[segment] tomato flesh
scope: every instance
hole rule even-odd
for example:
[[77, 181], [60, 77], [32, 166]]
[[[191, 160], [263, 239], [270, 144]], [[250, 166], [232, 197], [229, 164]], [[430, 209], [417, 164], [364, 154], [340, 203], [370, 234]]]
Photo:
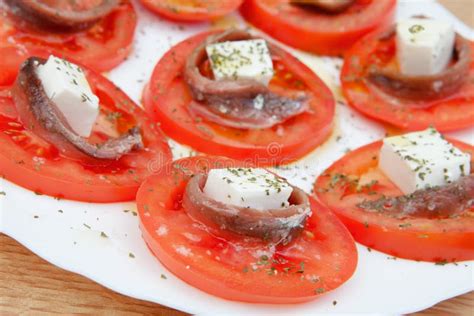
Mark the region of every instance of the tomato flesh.
[[315, 200], [311, 199], [312, 216], [309, 218], [302, 234], [286, 246], [278, 245], [273, 247], [258, 239], [238, 235], [227, 238], [210, 234], [205, 226], [192, 220], [182, 206], [182, 199], [187, 181], [192, 175], [206, 171], [212, 168], [235, 167], [242, 167], [243, 163], [225, 158], [207, 157], [194, 157], [176, 161], [164, 167], [156, 174], [145, 181], [138, 192], [137, 199], [140, 224], [145, 241], [153, 253], [168, 269], [186, 282], [206, 292], [226, 299], [258, 303], [294, 303], [308, 301], [339, 286], [350, 278], [354, 271], [357, 263], [357, 255], [355, 245], [349, 233], [333, 214]]
[[189, 53], [212, 33], [204, 33], [191, 38], [179, 44], [170, 50], [162, 59], [155, 68], [151, 80], [145, 89], [143, 95], [144, 107], [151, 117], [158, 121], [165, 133], [177, 141], [192, 147], [201, 152], [213, 155], [226, 156], [234, 159], [252, 161], [264, 166], [287, 163], [299, 159], [322, 143], [330, 134], [334, 115], [335, 101], [329, 88], [310, 70], [285, 51], [282, 56], [273, 56], [276, 73], [270, 84], [270, 89], [293, 91], [305, 91], [309, 95], [311, 111], [301, 114], [271, 128], [252, 130], [244, 130], [227, 127], [208, 121], [189, 112], [189, 105], [192, 99], [189, 89], [182, 76], [184, 66]]
[[[427, 218], [413, 217], [397, 218], [378, 212], [368, 212], [356, 206], [367, 199], [404, 195], [399, 188], [388, 179], [377, 166], [379, 154], [382, 142], [376, 142], [361, 148], [350, 153], [335, 163], [318, 178], [315, 184], [314, 191], [317, 195], [342, 221], [351, 232], [355, 240], [369, 247], [398, 257], [415, 260], [439, 262], [469, 260], [474, 260], [474, 207], [462, 215], [450, 218]], [[459, 149], [470, 154], [474, 162], [474, 147], [454, 140], [449, 140]]]
[[100, 75], [84, 67], [93, 91], [100, 99], [100, 113], [89, 139], [90, 143], [101, 143], [112, 137], [117, 137], [136, 125], [141, 129], [143, 141], [146, 148], [134, 151], [117, 160], [102, 160], [90, 158], [86, 161], [64, 156], [52, 144], [48, 143], [25, 128], [19, 119], [14, 101], [11, 95], [11, 87], [0, 88], [0, 145], [2, 149], [0, 156], [0, 175], [17, 184], [38, 193], [68, 199], [92, 202], [112, 202], [133, 200], [141, 182], [157, 168], [171, 160], [171, 152], [160, 130], [148, 118], [145, 113], [116, 86]]
[[162, 16], [175, 21], [192, 22], [196, 22], [210, 20], [223, 16], [237, 9], [242, 4], [243, 0], [141, 0], [144, 6], [145, 6], [152, 11]]
[[396, 5], [396, 0], [359, 0], [341, 14], [329, 14], [299, 6], [292, 5], [289, 0], [246, 0], [240, 9], [244, 18], [273, 37], [295, 48], [323, 55], [342, 55], [361, 37], [379, 27], [387, 25], [393, 21]]
[[368, 80], [366, 74], [367, 68], [374, 64], [380, 67], [396, 63], [396, 44], [394, 36], [383, 40], [379, 39], [381, 34], [385, 34], [388, 30], [382, 30], [367, 36], [357, 43], [347, 54], [341, 74], [342, 90], [349, 104], [357, 110], [374, 119], [391, 125], [404, 130], [421, 130], [432, 126], [441, 131], [451, 131], [474, 126], [474, 85], [472, 81], [474, 77], [474, 42], [471, 42], [471, 57], [470, 72], [465, 82], [456, 93], [446, 97], [428, 101], [412, 101], [395, 97], [384, 92], [373, 83]]
[[26, 57], [36, 56], [46, 58], [51, 54], [77, 61], [99, 72], [109, 71], [122, 62], [127, 57], [131, 50], [137, 18], [131, 2], [122, 1], [111, 13], [85, 31], [70, 33], [54, 33], [34, 27], [30, 23], [11, 14], [0, 7], [0, 52], [6, 47], [16, 47], [17, 53], [8, 58], [0, 60], [0, 69], [9, 68], [13, 73], [8, 76], [0, 76], [0, 86], [12, 83], [1, 77], [14, 78], [21, 63]]

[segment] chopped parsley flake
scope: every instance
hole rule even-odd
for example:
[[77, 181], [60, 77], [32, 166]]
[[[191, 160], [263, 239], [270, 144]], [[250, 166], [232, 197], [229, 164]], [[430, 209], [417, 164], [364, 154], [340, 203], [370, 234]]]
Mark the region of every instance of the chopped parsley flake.
[[424, 30], [425, 29], [422, 25], [416, 24], [414, 25], [413, 25], [409, 28], [409, 32], [413, 34], [419, 33], [420, 32]]
[[321, 294], [325, 292], [325, 289], [323, 288], [317, 288], [315, 291], [316, 294]]

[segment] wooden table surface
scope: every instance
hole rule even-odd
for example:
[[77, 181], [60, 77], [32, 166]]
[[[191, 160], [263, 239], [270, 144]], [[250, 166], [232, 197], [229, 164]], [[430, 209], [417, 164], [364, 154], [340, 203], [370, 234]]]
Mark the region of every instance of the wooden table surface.
[[[163, 315], [167, 316], [184, 315], [183, 313], [158, 305], [126, 297], [111, 291], [81, 276], [63, 270], [48, 263], [31, 252], [12, 239], [0, 233], [0, 315], [25, 313], [33, 315], [54, 313], [67, 314], [76, 313], [118, 315], [124, 314], [149, 315]], [[474, 316], [474, 291], [467, 294], [441, 303], [416, 315], [465, 315]], [[474, 0], [439, 0], [460, 18], [474, 28]]]

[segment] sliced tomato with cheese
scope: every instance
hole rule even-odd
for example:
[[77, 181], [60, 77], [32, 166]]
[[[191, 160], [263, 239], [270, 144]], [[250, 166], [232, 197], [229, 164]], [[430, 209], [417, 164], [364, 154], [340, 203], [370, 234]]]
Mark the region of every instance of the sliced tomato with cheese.
[[194, 22], [211, 20], [225, 15], [237, 9], [242, 4], [243, 0], [140, 0], [144, 5], [152, 11], [162, 16], [175, 21]]
[[357, 254], [354, 241], [347, 230], [329, 210], [314, 199], [310, 201], [312, 214], [308, 219], [302, 233], [287, 245], [274, 245], [259, 239], [223, 233], [227, 238], [217, 237], [209, 232], [204, 225], [192, 219], [182, 205], [182, 199], [188, 180], [195, 175], [216, 168], [249, 166], [243, 163], [225, 158], [197, 156], [176, 161], [165, 166], [143, 183], [137, 195], [138, 211], [143, 238], [154, 255], [173, 273], [186, 282], [206, 292], [226, 299], [257, 303], [297, 303], [313, 299], [340, 286], [351, 277], [357, 265]]
[[65, 156], [53, 145], [34, 134], [21, 123], [11, 91], [13, 86], [0, 87], [0, 163], [0, 175], [10, 181], [35, 192], [61, 198], [91, 202], [112, 202], [133, 200], [142, 181], [160, 166], [172, 160], [171, 152], [165, 138], [159, 129], [136, 104], [111, 82], [102, 76], [82, 66], [85, 71], [93, 92], [100, 98], [100, 112], [88, 142], [100, 144], [112, 137], [116, 138], [135, 126], [140, 127], [144, 148], [130, 152], [117, 160], [102, 160], [89, 157], [83, 160]]
[[[378, 167], [378, 159], [382, 142], [376, 142], [349, 153], [326, 170], [317, 180], [314, 187], [314, 191], [317, 195], [342, 221], [351, 232], [355, 240], [369, 247], [397, 257], [416, 260], [439, 262], [448, 262], [474, 259], [474, 209], [470, 209], [458, 216], [447, 218], [428, 218], [408, 216], [399, 218], [379, 212], [370, 212], [356, 206], [365, 200], [380, 197], [392, 197], [404, 195], [400, 189], [388, 179]], [[458, 141], [449, 140], [459, 149], [471, 155], [471, 165], [474, 161], [474, 147]]]
[[385, 26], [392, 22], [396, 7], [396, 0], [358, 0], [343, 12], [336, 14], [329, 14], [308, 6], [299, 6], [292, 4], [290, 0], [246, 0], [241, 8], [241, 12], [245, 19], [268, 34], [288, 45], [299, 49], [322, 55], [343, 55], [358, 39], [379, 27]]
[[402, 99], [392, 95], [388, 92], [383, 91], [367, 78], [367, 71], [374, 65], [381, 66], [393, 64], [396, 57], [396, 44], [395, 35], [386, 39], [387, 28], [368, 35], [361, 40], [347, 53], [341, 74], [341, 81], [343, 94], [351, 106], [365, 115], [376, 120], [403, 130], [422, 130], [431, 126], [440, 131], [451, 131], [474, 126], [474, 108], [473, 104], [474, 94], [474, 42], [471, 42], [471, 59], [469, 73], [465, 81], [459, 88], [457, 92], [445, 97], [426, 100], [416, 100]]
[[275, 70], [275, 74], [270, 84], [270, 90], [274, 87], [280, 91], [285, 89], [306, 92], [310, 98], [310, 110], [273, 127], [264, 129], [252, 129], [246, 130], [227, 127], [209, 121], [189, 111], [189, 104], [193, 101], [190, 90], [183, 78], [183, 71], [189, 52], [201, 44], [211, 33], [203, 33], [182, 42], [171, 49], [159, 62], [155, 68], [150, 81], [144, 90], [143, 97], [144, 107], [151, 117], [160, 123], [164, 132], [178, 142], [190, 146], [200, 152], [213, 155], [224, 156], [236, 159], [256, 162], [261, 166], [289, 163], [300, 158], [310, 152], [327, 139], [331, 131], [334, 114], [335, 102], [332, 94], [328, 87], [307, 67], [290, 54], [282, 51], [281, 55], [272, 55]]
[[[51, 54], [78, 61], [97, 71], [102, 72], [110, 70], [125, 60], [131, 51], [137, 19], [133, 6], [128, 0], [123, 0], [113, 11], [89, 28], [83, 31], [57, 32], [39, 28], [31, 23], [14, 15], [7, 9], [0, 6], [0, 53], [8, 47], [7, 58], [0, 59], [0, 85], [10, 83], [2, 80], [6, 77], [1, 73], [4, 68], [12, 69], [14, 74], [23, 60], [28, 57], [35, 56], [46, 58]], [[89, 1], [74, 1], [86, 5]], [[53, 5], [60, 5], [60, 2]]]

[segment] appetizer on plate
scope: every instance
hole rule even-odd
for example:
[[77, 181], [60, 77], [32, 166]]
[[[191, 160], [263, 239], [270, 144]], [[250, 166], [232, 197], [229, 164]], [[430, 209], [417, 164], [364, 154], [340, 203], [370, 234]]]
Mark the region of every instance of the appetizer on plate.
[[456, 130], [474, 125], [474, 47], [472, 42], [455, 33], [453, 27], [447, 22], [419, 17], [415, 17], [400, 21], [395, 26], [369, 35], [356, 44], [346, 56], [341, 75], [343, 93], [351, 106], [368, 116], [380, 121], [405, 130], [420, 130], [433, 126], [442, 131]]
[[237, 9], [244, 0], [141, 0], [142, 4], [154, 12], [169, 19], [178, 21], [189, 22], [208, 21], [225, 15]]
[[165, 133], [177, 141], [204, 153], [229, 157], [240, 160], [257, 161], [260, 166], [287, 163], [302, 157], [323, 142], [331, 132], [334, 113], [335, 101], [329, 88], [307, 67], [288, 53], [274, 45], [241, 30], [229, 30], [224, 32], [204, 33], [193, 37], [175, 46], [163, 57], [155, 68], [151, 80], [144, 91], [143, 100], [147, 112], [160, 123]]
[[357, 265], [357, 252], [351, 235], [333, 213], [299, 189], [290, 185], [287, 181], [264, 169], [249, 168], [244, 164], [226, 158], [206, 157], [195, 157], [179, 160], [165, 166], [143, 183], [137, 195], [138, 210], [143, 237], [153, 254], [173, 273], [186, 282], [206, 292], [226, 299], [258, 303], [296, 303], [310, 300], [341, 285], [351, 277]]
[[16, 81], [12, 86], [0, 88], [0, 174], [7, 179], [19, 185], [39, 193], [61, 198], [93, 202], [109, 202], [133, 200], [140, 184], [153, 171], [150, 166], [156, 167], [171, 160], [171, 152], [160, 130], [148, 118], [145, 113], [116, 86], [105, 78], [91, 70], [51, 55], [47, 60], [35, 57], [28, 58], [21, 67]]
[[458, 141], [446, 140], [433, 128], [424, 131], [386, 138], [382, 141], [365, 146], [348, 154], [335, 163], [317, 179], [314, 190], [318, 197], [338, 215], [357, 241], [367, 246], [398, 257], [416, 260], [446, 262], [474, 259], [474, 171], [472, 167], [474, 160], [474, 147]]
[[363, 36], [379, 27], [387, 26], [392, 22], [396, 7], [396, 0], [259, 0], [246, 0], [241, 8], [241, 13], [247, 21], [284, 43], [296, 48], [317, 54], [338, 56], [342, 55], [358, 40]]
[[27, 58], [31, 56], [38, 56], [46, 58], [51, 54], [75, 60], [99, 72], [110, 70], [123, 61], [130, 52], [133, 40], [136, 23], [136, 15], [132, 5], [128, 0], [99, 0], [95, 1], [79, 0], [74, 1], [44, 0], [0, 0], [0, 52], [2, 56], [0, 63], [0, 85], [11, 83], [16, 76], [20, 64]]

